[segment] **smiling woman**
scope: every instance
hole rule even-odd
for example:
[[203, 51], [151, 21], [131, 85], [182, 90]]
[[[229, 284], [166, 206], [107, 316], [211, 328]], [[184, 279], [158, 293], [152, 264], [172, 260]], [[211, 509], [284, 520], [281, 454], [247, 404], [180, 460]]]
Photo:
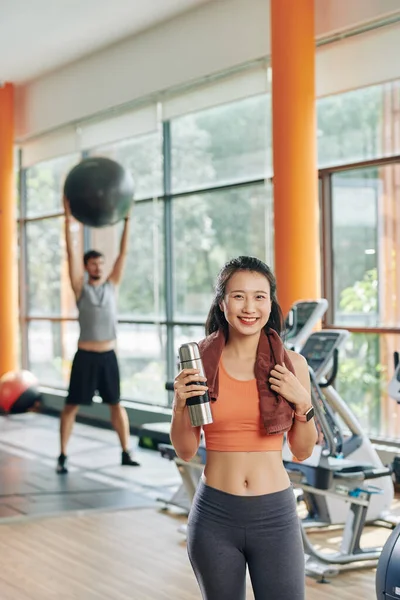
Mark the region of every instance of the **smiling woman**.
[[[247, 563], [256, 598], [266, 597], [296, 600], [304, 599], [304, 558], [295, 500], [282, 459], [283, 434], [287, 433], [292, 452], [303, 461], [310, 454], [316, 442], [316, 430], [312, 416], [308, 368], [301, 356], [285, 350], [280, 336], [283, 320], [281, 310], [277, 302], [275, 278], [268, 266], [257, 258], [242, 256], [228, 262], [219, 273], [206, 325], [207, 338], [199, 343], [206, 379], [193, 370], [182, 370], [176, 378], [171, 438], [177, 453], [183, 460], [189, 460], [196, 453], [200, 439], [200, 428], [191, 427], [186, 405], [187, 398], [208, 391], [212, 402], [213, 422], [203, 427], [207, 452], [205, 469], [190, 512], [188, 527], [188, 548], [189, 556], [204, 597], [208, 600], [242, 598]], [[208, 551], [210, 541], [220, 548], [218, 565]], [[282, 571], [282, 565], [290, 561], [290, 577]]]
[[245, 334], [251, 334], [256, 326], [263, 322], [267, 322], [271, 311], [270, 286], [268, 279], [259, 273], [255, 273], [243, 271], [238, 271], [232, 276], [228, 282], [226, 290], [226, 294], [219, 307], [224, 313], [225, 319], [231, 327]]

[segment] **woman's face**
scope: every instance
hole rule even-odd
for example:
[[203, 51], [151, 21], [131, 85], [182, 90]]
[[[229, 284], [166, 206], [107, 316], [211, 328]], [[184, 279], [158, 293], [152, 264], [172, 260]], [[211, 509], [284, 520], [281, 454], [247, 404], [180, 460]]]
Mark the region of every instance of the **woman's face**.
[[259, 334], [268, 321], [271, 309], [270, 285], [268, 279], [263, 275], [257, 272], [245, 271], [238, 271], [232, 275], [227, 284], [225, 296], [220, 306], [231, 329], [236, 332], [242, 335], [252, 335]]

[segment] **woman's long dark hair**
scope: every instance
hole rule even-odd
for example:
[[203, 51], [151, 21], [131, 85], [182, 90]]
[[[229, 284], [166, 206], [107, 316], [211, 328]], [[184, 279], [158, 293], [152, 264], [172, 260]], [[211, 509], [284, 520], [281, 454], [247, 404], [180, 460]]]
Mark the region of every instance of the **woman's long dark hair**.
[[283, 329], [284, 321], [282, 311], [276, 299], [276, 280], [270, 268], [262, 261], [254, 257], [244, 256], [240, 256], [226, 263], [218, 274], [215, 287], [215, 294], [206, 322], [206, 336], [219, 330], [223, 331], [227, 341], [229, 332], [229, 326], [224, 314], [219, 305], [225, 297], [227, 283], [234, 273], [241, 271], [246, 271], [259, 273], [265, 276], [269, 282], [270, 286], [271, 304], [271, 311], [269, 319], [264, 328], [266, 332], [270, 329], [274, 329], [280, 336]]

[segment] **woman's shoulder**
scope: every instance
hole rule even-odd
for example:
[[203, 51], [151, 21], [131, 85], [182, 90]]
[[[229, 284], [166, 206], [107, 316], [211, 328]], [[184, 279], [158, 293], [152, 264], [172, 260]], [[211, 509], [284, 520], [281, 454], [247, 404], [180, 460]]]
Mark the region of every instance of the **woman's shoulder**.
[[296, 371], [299, 369], [307, 369], [308, 371], [308, 365], [306, 359], [300, 354], [296, 352], [291, 350], [287, 350], [287, 353]]
[[210, 334], [205, 337], [198, 342], [198, 346], [200, 347], [200, 350], [205, 349], [212, 345], [217, 341], [221, 340], [221, 335], [219, 331]]

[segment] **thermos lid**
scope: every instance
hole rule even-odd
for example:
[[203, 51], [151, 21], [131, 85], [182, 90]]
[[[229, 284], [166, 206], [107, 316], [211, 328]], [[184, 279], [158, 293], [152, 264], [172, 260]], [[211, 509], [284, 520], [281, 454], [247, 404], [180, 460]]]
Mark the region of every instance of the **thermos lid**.
[[191, 343], [186, 343], [180, 346], [179, 351], [179, 358], [180, 362], [188, 362], [200, 359], [200, 351], [197, 342], [189, 342]]

